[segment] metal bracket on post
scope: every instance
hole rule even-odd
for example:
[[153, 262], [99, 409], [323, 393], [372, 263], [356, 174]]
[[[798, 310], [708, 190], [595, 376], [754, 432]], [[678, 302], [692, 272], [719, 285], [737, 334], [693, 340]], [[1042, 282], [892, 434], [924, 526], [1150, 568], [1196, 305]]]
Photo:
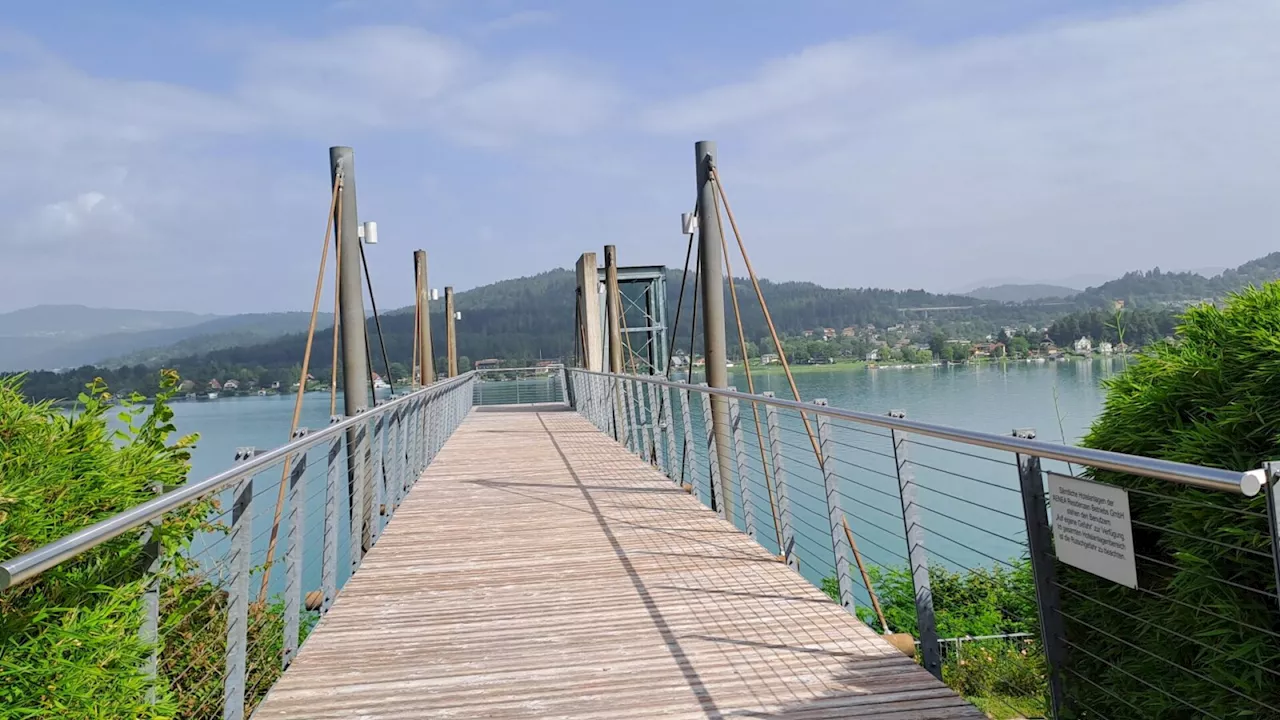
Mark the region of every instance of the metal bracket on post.
[[746, 532], [750, 538], [756, 539], [755, 514], [750, 495], [750, 488], [747, 459], [744, 438], [741, 426], [741, 421], [739, 401], [736, 397], [729, 397], [729, 403], [730, 423], [734, 445], [735, 456], [739, 482], [739, 486]]
[[[928, 568], [928, 557], [925, 545], [923, 525], [917, 500], [917, 487], [908, 457], [908, 439], [905, 433], [891, 428], [890, 433], [893, 449], [904, 523], [904, 531], [913, 586], [919, 638], [924, 668], [942, 681], [942, 662]], [[892, 418], [905, 419], [906, 413], [900, 410], [891, 410], [887, 415]]]
[[[817, 413], [818, 436], [830, 534], [839, 590], [839, 602], [847, 610], [857, 616], [849, 558], [852, 551], [843, 531], [844, 513], [840, 501], [837, 480], [833, 467], [834, 461], [834, 447], [832, 443], [829, 418], [825, 414]], [[828, 406], [827, 399], [814, 399], [813, 404], [820, 406]], [[869, 593], [874, 591], [868, 587]]]
[[[767, 403], [766, 412], [770, 449], [782, 534], [782, 556], [789, 567], [798, 572], [800, 568], [800, 561], [796, 551], [796, 543], [787, 486], [779, 421], [776, 406]], [[761, 395], [770, 398], [775, 396], [772, 391], [766, 391]]]
[[[712, 506], [722, 518], [726, 519], [730, 517], [728, 506], [732, 500], [723, 493], [718, 458], [718, 450], [711, 398], [709, 390], [704, 390], [701, 394], [709, 474], [709, 484], [712, 500]], [[704, 382], [701, 387], [709, 387]]]
[[[1027, 533], [1031, 568], [1035, 585], [1037, 606], [1043, 644], [1049, 671], [1049, 691], [1052, 717], [1061, 718], [1066, 704], [1062, 672], [1065, 664], [1066, 649], [1063, 640], [1065, 632], [1060, 609], [1056, 580], [1056, 572], [1040, 457], [1016, 454]], [[1015, 429], [1012, 436], [1024, 439], [1035, 439], [1036, 435], [1034, 429]]]
[[[250, 569], [250, 556], [252, 549], [252, 518], [253, 476], [238, 481], [233, 491], [232, 522], [229, 539], [230, 551], [228, 562], [230, 572], [227, 588], [226, 650], [224, 684], [224, 720], [242, 720], [245, 716], [245, 698], [247, 667], [247, 635]], [[255, 452], [253, 448], [239, 448], [236, 453], [237, 461], [250, 458]]]
[[[287, 668], [296, 655], [299, 644], [301, 602], [302, 545], [304, 534], [303, 521], [305, 517], [304, 498], [304, 483], [308, 460], [307, 451], [301, 451], [294, 458], [288, 478], [286, 546], [284, 556], [284, 595], [285, 601], [282, 658], [282, 669]], [[292, 435], [292, 439], [296, 440], [306, 436], [308, 429], [300, 426]]]

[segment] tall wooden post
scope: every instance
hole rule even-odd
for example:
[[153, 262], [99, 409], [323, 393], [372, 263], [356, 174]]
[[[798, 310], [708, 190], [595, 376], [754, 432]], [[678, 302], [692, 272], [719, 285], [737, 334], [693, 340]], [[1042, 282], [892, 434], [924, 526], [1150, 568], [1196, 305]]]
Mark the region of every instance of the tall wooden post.
[[[712, 388], [728, 388], [724, 301], [723, 256], [721, 231], [717, 210], [717, 195], [711, 179], [711, 168], [715, 165], [716, 147], [714, 142], [700, 141], [695, 144], [696, 176], [698, 194], [699, 222], [700, 297], [703, 316], [705, 370], [707, 383]], [[726, 519], [732, 520], [732, 466], [729, 406], [726, 398], [712, 394], [712, 422], [715, 434], [720, 485], [716, 490], [718, 503], [723, 504]]]
[[458, 373], [458, 364], [456, 340], [456, 329], [455, 325], [456, 315], [454, 303], [454, 292], [452, 287], [448, 285], [445, 289], [445, 309], [447, 320], [446, 326], [448, 362], [447, 368], [449, 377], [456, 377]]
[[435, 371], [429, 317], [429, 304], [427, 262], [426, 253], [422, 250], [416, 250], [414, 254], [416, 301], [417, 312], [416, 316], [418, 344], [417, 353], [420, 359], [419, 376], [419, 384], [424, 387], [434, 382]]
[[603, 345], [601, 332], [597, 266], [596, 254], [589, 252], [581, 255], [576, 264], [577, 286], [577, 318], [580, 326], [577, 331], [580, 341], [580, 349], [582, 353], [581, 366], [587, 370], [599, 372], [603, 369]]
[[625, 373], [623, 361], [623, 346], [621, 334], [622, 311], [618, 279], [616, 246], [607, 244], [604, 248], [606, 281], [606, 301], [609, 353], [609, 373]]

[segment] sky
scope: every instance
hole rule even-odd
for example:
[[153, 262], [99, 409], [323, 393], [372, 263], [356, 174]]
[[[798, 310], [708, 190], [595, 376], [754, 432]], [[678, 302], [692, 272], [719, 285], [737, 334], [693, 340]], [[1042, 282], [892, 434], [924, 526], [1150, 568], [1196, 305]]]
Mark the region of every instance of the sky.
[[957, 290], [990, 281], [1054, 281], [1150, 268], [1179, 269], [1232, 266], [1280, 248], [1280, 4], [1272, 0], [895, 0], [732, 0], [617, 2], [590, 0], [293, 0], [190, 3], [5, 2], [0, 37], [0, 312], [47, 302], [224, 313], [309, 309], [329, 202], [328, 147], [353, 146], [359, 218], [378, 221], [380, 242], [366, 252], [380, 308], [412, 302], [412, 249], [428, 251], [431, 286], [465, 288], [573, 264], [580, 253], [617, 244], [621, 263], [683, 265], [686, 243], [678, 224], [695, 200], [693, 142], [715, 140], [723, 184], [758, 274], [775, 280], [808, 280], [829, 286]]

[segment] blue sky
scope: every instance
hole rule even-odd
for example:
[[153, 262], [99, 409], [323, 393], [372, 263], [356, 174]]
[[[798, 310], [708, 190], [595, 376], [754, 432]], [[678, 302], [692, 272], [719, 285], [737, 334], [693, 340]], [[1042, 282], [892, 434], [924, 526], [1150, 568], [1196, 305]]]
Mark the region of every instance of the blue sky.
[[238, 1], [196, 6], [189, 3], [12, 3], [0, 20], [0, 151], [9, 160], [0, 185], [0, 311], [46, 302], [227, 312], [303, 309], [309, 302], [327, 203], [327, 147], [354, 146], [361, 218], [379, 221], [381, 243], [369, 255], [380, 304], [393, 308], [411, 300], [411, 250], [429, 251], [432, 285], [466, 287], [571, 264], [580, 252], [615, 242], [624, 263], [680, 265], [684, 247], [677, 218], [693, 204], [693, 141], [718, 140], [722, 173], [758, 270], [765, 276], [841, 286], [921, 287], [948, 291], [991, 279], [1057, 280], [1143, 268], [1228, 267], [1279, 248], [1280, 118], [1280, 4], [1267, 0], [1140, 2], [993, 0], [624, 2], [479, 0], [353, 0], [263, 3]]

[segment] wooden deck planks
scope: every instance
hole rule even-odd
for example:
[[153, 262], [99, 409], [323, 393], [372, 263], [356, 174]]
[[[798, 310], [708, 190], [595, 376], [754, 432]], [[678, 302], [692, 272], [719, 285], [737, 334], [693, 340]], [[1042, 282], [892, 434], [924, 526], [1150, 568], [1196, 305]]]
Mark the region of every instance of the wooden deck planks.
[[277, 685], [255, 712], [256, 718], [460, 718], [483, 717], [662, 718], [742, 717], [923, 719], [984, 717], [762, 548], [570, 411], [475, 411], [447, 443]]

